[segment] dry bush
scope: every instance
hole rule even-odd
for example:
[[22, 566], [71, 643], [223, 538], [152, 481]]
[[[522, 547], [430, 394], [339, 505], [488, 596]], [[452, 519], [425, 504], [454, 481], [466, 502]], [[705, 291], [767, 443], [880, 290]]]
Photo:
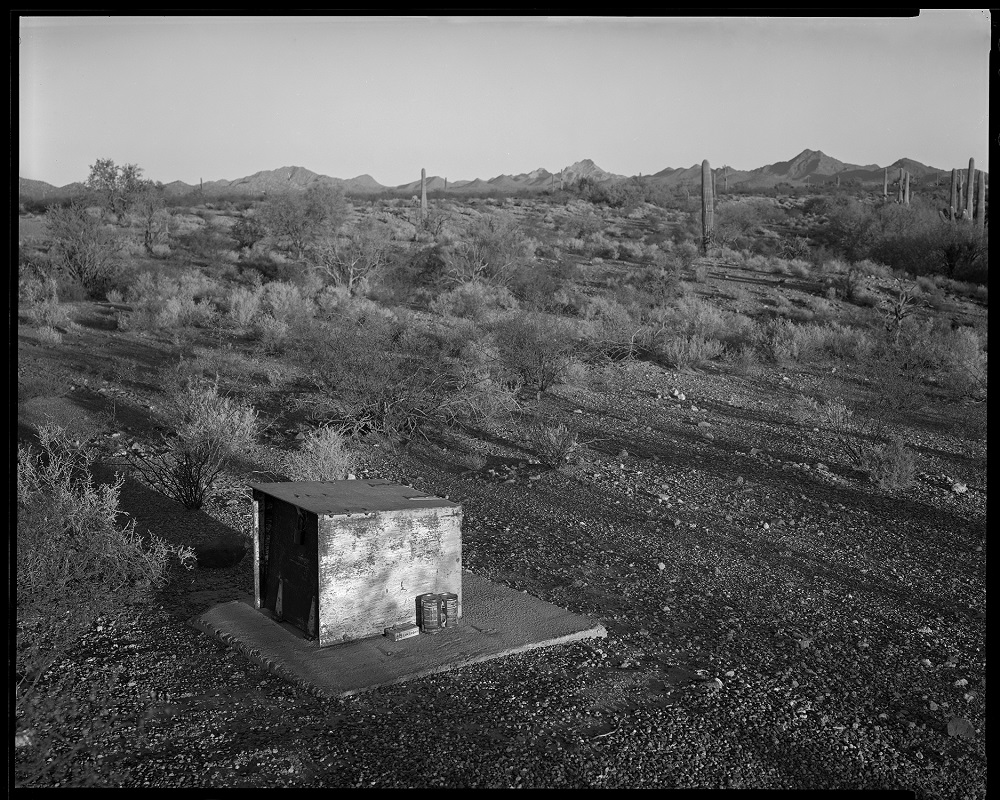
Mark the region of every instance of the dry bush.
[[562, 318], [542, 313], [516, 312], [499, 319], [490, 327], [495, 338], [501, 362], [506, 371], [522, 382], [524, 386], [543, 392], [560, 380], [564, 371], [572, 360], [578, 348], [572, 324]]
[[250, 288], [236, 287], [230, 293], [226, 299], [228, 317], [237, 327], [244, 328], [249, 326], [257, 314], [261, 304], [262, 292], [260, 287]]
[[570, 431], [564, 423], [555, 426], [540, 424], [531, 429], [531, 444], [541, 463], [553, 469], [559, 469], [573, 461], [580, 449], [577, 432]]
[[190, 510], [201, 509], [222, 471], [234, 458], [244, 454], [258, 438], [260, 427], [257, 411], [247, 402], [219, 395], [217, 384], [195, 379], [169, 396], [165, 422], [174, 433], [163, 437], [151, 447], [129, 451], [128, 460], [132, 468], [151, 486]]
[[[189, 568], [194, 563], [191, 550], [171, 546], [154, 536], [139, 537], [132, 522], [121, 522], [118, 501], [123, 479], [119, 475], [112, 484], [97, 484], [92, 476], [93, 454], [87, 445], [71, 440], [64, 429], [47, 425], [39, 430], [40, 451], [19, 444], [17, 456], [17, 637], [14, 686], [15, 746], [12, 777], [16, 786], [90, 785], [100, 777], [84, 766], [87, 758], [103, 750], [100, 736], [116, 732], [122, 720], [113, 676], [106, 676], [79, 699], [80, 688], [55, 668], [74, 641], [99, 618], [135, 616], [135, 605], [146, 602], [168, 582], [170, 565], [175, 561]], [[66, 728], [84, 733], [66, 739]]]
[[346, 438], [341, 432], [330, 426], [323, 426], [307, 433], [298, 449], [286, 454], [284, 462], [285, 472], [291, 480], [302, 481], [330, 481], [347, 479], [353, 473], [356, 463], [356, 457], [350, 449]]
[[509, 211], [499, 211], [480, 215], [468, 224], [462, 235], [445, 254], [448, 275], [455, 284], [467, 283], [475, 280], [498, 285], [507, 285], [517, 269], [534, 255], [517, 219]]
[[123, 242], [117, 231], [106, 225], [81, 202], [74, 202], [67, 206], [51, 208], [45, 216], [52, 242], [50, 257], [54, 266], [67, 279], [80, 285], [92, 296], [100, 296], [120, 280], [126, 269], [123, 253]]
[[293, 283], [278, 281], [268, 283], [263, 286], [261, 297], [261, 309], [272, 318], [292, 328], [309, 323], [315, 314], [315, 304], [309, 297], [305, 296], [299, 286]]
[[657, 342], [653, 352], [655, 356], [676, 369], [688, 369], [701, 367], [722, 355], [724, 351], [724, 345], [719, 341], [712, 339], [706, 339], [701, 333], [687, 336], [670, 336], [664, 337]]
[[431, 310], [439, 314], [472, 320], [478, 322], [488, 322], [504, 312], [518, 308], [519, 302], [507, 287], [488, 284], [475, 280], [457, 286], [435, 298], [431, 305]]

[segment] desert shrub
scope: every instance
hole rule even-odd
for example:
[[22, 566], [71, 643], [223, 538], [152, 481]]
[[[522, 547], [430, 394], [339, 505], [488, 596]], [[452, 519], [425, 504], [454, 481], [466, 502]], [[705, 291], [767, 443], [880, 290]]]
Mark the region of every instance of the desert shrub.
[[702, 263], [694, 265], [692, 272], [693, 280], [697, 283], [702, 284], [706, 283], [709, 275], [708, 266]]
[[164, 423], [174, 434], [163, 436], [160, 441], [148, 448], [129, 451], [129, 464], [151, 486], [190, 510], [202, 508], [223, 469], [235, 458], [243, 454], [257, 439], [260, 425], [257, 412], [249, 403], [220, 395], [216, 384], [200, 380], [193, 380], [170, 395]]
[[913, 452], [892, 429], [898, 414], [909, 403], [905, 395], [908, 383], [889, 380], [885, 386], [877, 389], [875, 398], [864, 414], [857, 414], [846, 406], [838, 397], [822, 401], [806, 395], [800, 395], [792, 405], [792, 414], [797, 420], [809, 426], [821, 426], [832, 433], [839, 452], [854, 467], [868, 474], [869, 478], [885, 490], [904, 488], [911, 484], [916, 470], [916, 459]]
[[52, 208], [46, 215], [49, 232], [53, 241], [49, 256], [53, 265], [68, 282], [79, 284], [90, 296], [100, 296], [120, 280], [125, 269], [121, 240], [115, 230], [103, 224], [100, 217], [93, 215], [83, 203], [75, 202], [65, 207]]
[[808, 261], [801, 258], [793, 258], [788, 262], [790, 274], [796, 277], [803, 278], [809, 278], [811, 275], [811, 266]]
[[506, 370], [521, 380], [525, 385], [542, 393], [559, 380], [578, 348], [575, 340], [573, 326], [562, 318], [542, 313], [517, 312], [509, 314], [495, 322], [490, 328], [495, 337], [501, 362]]
[[[334, 318], [312, 329], [307, 348], [312, 377], [321, 399], [313, 410], [313, 417], [334, 425], [356, 437], [371, 434], [393, 441], [411, 441], [416, 435], [426, 436], [488, 407], [481, 374], [462, 363], [475, 337], [463, 339], [435, 329], [414, 316], [390, 314], [374, 304], [352, 301]], [[462, 327], [468, 335], [474, 330]]]
[[315, 186], [303, 191], [293, 191], [272, 195], [259, 208], [256, 217], [260, 224], [277, 243], [291, 251], [294, 258], [301, 258], [307, 246], [321, 239], [333, 236], [346, 220], [350, 209], [342, 190], [328, 186]]
[[283, 351], [290, 339], [291, 333], [291, 327], [288, 322], [281, 319], [277, 319], [266, 313], [256, 315], [251, 326], [251, 333], [260, 343], [264, 351], [268, 353], [278, 353]]
[[872, 354], [875, 348], [875, 342], [868, 331], [834, 322], [824, 323], [820, 328], [823, 349], [831, 355], [845, 361], [855, 362], [867, 360]]
[[732, 368], [736, 373], [744, 375], [753, 373], [759, 364], [759, 360], [756, 350], [752, 345], [745, 344], [725, 348], [724, 359]]
[[558, 311], [558, 303], [554, 302], [553, 297], [559, 290], [565, 279], [561, 277], [559, 267], [552, 268], [539, 262], [523, 263], [515, 270], [509, 282], [509, 287], [511, 291], [518, 300], [535, 310], [546, 311]]
[[230, 227], [228, 232], [230, 237], [235, 240], [237, 250], [241, 257], [252, 252], [255, 246], [267, 237], [267, 229], [257, 217], [251, 214], [244, 214]]
[[70, 322], [70, 316], [68, 310], [59, 302], [57, 281], [51, 279], [43, 280], [19, 281], [19, 301], [30, 322], [36, 326], [53, 328], [57, 326], [67, 326]]
[[187, 250], [197, 263], [206, 264], [214, 264], [219, 262], [235, 260], [238, 256], [232, 249], [233, 242], [229, 235], [230, 231], [224, 230], [219, 226], [206, 220], [205, 224], [177, 238], [177, 242]]
[[356, 457], [351, 451], [343, 434], [330, 426], [324, 426], [308, 432], [298, 449], [285, 455], [285, 472], [291, 480], [330, 481], [347, 479], [355, 469]]
[[518, 308], [518, 300], [507, 287], [488, 284], [475, 280], [460, 285], [438, 296], [431, 304], [431, 310], [437, 313], [482, 322], [493, 318], [504, 311], [512, 310]]
[[774, 361], [779, 364], [786, 364], [790, 362], [807, 362], [816, 358], [822, 351], [827, 340], [822, 326], [811, 324], [798, 324], [785, 320], [776, 320], [767, 324], [763, 330], [764, 346]]
[[249, 325], [257, 314], [261, 304], [262, 292], [260, 288], [250, 288], [236, 287], [230, 293], [227, 299], [229, 317], [235, 325], [244, 328]]
[[714, 235], [716, 243], [740, 249], [752, 247], [755, 239], [760, 236], [762, 227], [769, 222], [773, 221], [778, 213], [772, 203], [751, 200], [747, 201], [720, 203], [716, 209]]
[[35, 337], [40, 343], [50, 345], [57, 345], [62, 343], [63, 337], [59, 331], [48, 325], [43, 325], [36, 330]]
[[[38, 431], [39, 450], [19, 443], [17, 454], [17, 493], [16, 648], [15, 655], [13, 779], [15, 786], [87, 785], [99, 780], [85, 758], [103, 751], [101, 736], [114, 733], [121, 722], [113, 675], [85, 688], [82, 701], [75, 681], [54, 667], [76, 639], [99, 619], [134, 616], [136, 605], [145, 603], [168, 582], [170, 567], [175, 560], [190, 568], [194, 555], [189, 549], [170, 546], [155, 536], [140, 537], [133, 522], [122, 522], [118, 503], [122, 477], [109, 484], [98, 484], [92, 474], [94, 455], [88, 445], [71, 440], [64, 429], [46, 425]], [[77, 735], [65, 738], [68, 723]]]
[[448, 274], [454, 283], [467, 283], [474, 280], [501, 285], [507, 285], [515, 271], [534, 254], [529, 249], [528, 242], [516, 218], [505, 210], [480, 215], [467, 225], [452, 249], [444, 252]]
[[308, 262], [339, 286], [345, 287], [349, 294], [364, 294], [367, 289], [384, 274], [390, 263], [392, 255], [392, 234], [388, 225], [367, 218], [344, 236], [319, 239], [316, 244], [306, 249]]
[[905, 488], [912, 484], [916, 469], [916, 461], [914, 453], [900, 438], [892, 437], [887, 442], [872, 445], [864, 449], [862, 458], [859, 465], [869, 473], [871, 479], [883, 490], [891, 490]]
[[579, 450], [578, 434], [568, 429], [566, 425], [562, 424], [554, 426], [541, 424], [531, 429], [531, 443], [541, 463], [553, 469], [558, 469], [573, 461]]
[[264, 285], [261, 296], [261, 307], [263, 311], [274, 319], [291, 327], [308, 323], [314, 316], [315, 306], [312, 300], [304, 296], [299, 286], [292, 283], [280, 282], [271, 282]]
[[695, 296], [681, 296], [671, 305], [655, 309], [649, 316], [647, 326], [647, 338], [654, 339], [663, 336], [688, 336], [698, 335], [705, 339], [715, 340], [731, 347], [754, 341], [758, 334], [757, 323], [745, 315], [727, 311]]
[[700, 367], [722, 355], [724, 351], [723, 343], [713, 339], [706, 339], [701, 333], [687, 336], [666, 336], [657, 341], [655, 345], [654, 354], [667, 364], [677, 369], [687, 369]]
[[947, 354], [948, 376], [947, 380], [952, 390], [958, 394], [985, 398], [987, 393], [988, 359], [985, 346], [979, 334], [971, 328], [961, 327], [954, 331], [945, 341], [944, 349]]
[[700, 251], [697, 245], [689, 241], [683, 241], [676, 244], [673, 250], [673, 254], [679, 261], [681, 269], [689, 269], [695, 261], [700, 255]]
[[581, 326], [592, 352], [617, 360], [634, 357], [637, 353], [639, 335], [642, 327], [636, 320], [634, 314], [618, 300], [600, 296], [589, 299], [583, 311], [585, 323]]

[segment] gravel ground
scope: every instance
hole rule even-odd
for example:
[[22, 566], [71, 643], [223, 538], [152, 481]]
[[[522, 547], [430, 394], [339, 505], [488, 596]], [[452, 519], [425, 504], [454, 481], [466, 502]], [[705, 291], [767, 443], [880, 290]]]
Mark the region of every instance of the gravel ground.
[[[127, 787], [617, 787], [805, 789], [905, 789], [925, 798], [983, 798], [986, 793], [985, 726], [986, 441], [962, 431], [985, 430], [985, 407], [959, 405], [917, 427], [922, 471], [912, 488], [883, 493], [839, 465], [830, 434], [799, 425], [789, 414], [790, 400], [807, 386], [848, 390], [834, 373], [676, 374], [643, 365], [625, 365], [612, 395], [563, 386], [541, 401], [538, 413], [569, 424], [587, 444], [577, 462], [557, 471], [544, 469], [502, 443], [485, 453], [488, 465], [473, 471], [460, 439], [445, 451], [416, 448], [400, 457], [372, 449], [360, 474], [401, 480], [463, 503], [465, 568], [605, 623], [610, 637], [524, 653], [340, 700], [309, 696], [188, 625], [192, 614], [252, 591], [248, 557], [235, 568], [182, 572], [157, 605], [137, 619], [100, 625], [56, 671], [84, 698], [95, 685], [110, 691], [116, 735], [93, 736], [73, 769]], [[123, 506], [163, 535], [189, 542], [217, 525], [246, 534], [250, 511], [234, 477], [233, 492], [198, 514], [157, 517], [155, 506], [123, 496]]]

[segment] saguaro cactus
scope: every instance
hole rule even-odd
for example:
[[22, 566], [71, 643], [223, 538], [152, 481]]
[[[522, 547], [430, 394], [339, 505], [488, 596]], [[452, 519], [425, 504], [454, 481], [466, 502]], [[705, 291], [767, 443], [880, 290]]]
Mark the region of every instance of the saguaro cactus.
[[904, 199], [904, 205], [910, 205], [910, 173], [907, 171], [904, 176], [904, 187], [903, 191]]
[[964, 182], [964, 178], [965, 174], [963, 170], [958, 170], [957, 204], [956, 209], [956, 215], [958, 219], [964, 218], [965, 199]]
[[883, 191], [883, 200], [887, 202], [888, 196], [888, 167], [884, 168]]
[[968, 170], [966, 208], [965, 206], [964, 218], [971, 220], [973, 217], [974, 208], [975, 172], [975, 165], [974, 158], [970, 158]]
[[958, 169], [952, 169], [951, 174], [951, 188], [950, 195], [949, 218], [953, 223], [956, 219], [958, 199], [959, 190], [958, 185]]
[[975, 217], [981, 235], [985, 233], [986, 188], [985, 184], [986, 180], [984, 171], [977, 171], [977, 197]]
[[724, 191], [728, 194], [728, 166], [724, 166]]
[[422, 221], [425, 218], [427, 210], [426, 178], [426, 172], [425, 168], [421, 168], [421, 173], [420, 188], [421, 186], [420, 209], [420, 217]]
[[702, 248], [703, 254], [707, 254], [714, 227], [714, 200], [711, 168], [708, 160], [703, 160], [702, 165], [702, 227], [703, 231]]

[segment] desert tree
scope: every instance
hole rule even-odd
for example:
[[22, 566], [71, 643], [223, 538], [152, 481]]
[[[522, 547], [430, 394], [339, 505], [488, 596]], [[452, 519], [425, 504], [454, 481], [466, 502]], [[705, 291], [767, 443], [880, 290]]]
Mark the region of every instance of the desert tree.
[[308, 245], [325, 237], [333, 236], [346, 220], [349, 212], [349, 206], [342, 190], [331, 186], [319, 185], [300, 192], [292, 191], [272, 196], [264, 203], [259, 212], [259, 220], [268, 234], [289, 247], [296, 258], [301, 258]]
[[83, 202], [75, 202], [65, 207], [51, 209], [47, 214], [48, 227], [53, 242], [50, 252], [52, 263], [61, 274], [72, 282], [79, 284], [90, 294], [97, 294], [110, 288], [123, 268], [122, 244], [114, 229], [103, 224], [101, 218], [92, 214]]
[[366, 282], [382, 274], [389, 263], [392, 253], [392, 242], [391, 231], [387, 225], [370, 219], [362, 222], [346, 236], [322, 240], [308, 250], [307, 257], [311, 265], [332, 279], [335, 285], [345, 288], [350, 295], [356, 294]]
[[116, 165], [112, 159], [99, 159], [91, 167], [85, 186], [104, 213], [113, 215], [120, 221], [124, 220], [127, 214], [134, 209], [141, 196], [148, 192], [154, 183], [142, 177], [143, 169], [135, 164]]
[[256, 245], [267, 237], [268, 233], [266, 226], [257, 215], [244, 213], [229, 230], [230, 236], [236, 241], [238, 252], [242, 255], [251, 251]]
[[449, 275], [456, 284], [466, 283], [474, 280], [497, 285], [507, 285], [513, 276], [529, 257], [529, 243], [515, 218], [507, 212], [495, 212], [482, 215], [475, 219], [462, 234], [447, 257]]

